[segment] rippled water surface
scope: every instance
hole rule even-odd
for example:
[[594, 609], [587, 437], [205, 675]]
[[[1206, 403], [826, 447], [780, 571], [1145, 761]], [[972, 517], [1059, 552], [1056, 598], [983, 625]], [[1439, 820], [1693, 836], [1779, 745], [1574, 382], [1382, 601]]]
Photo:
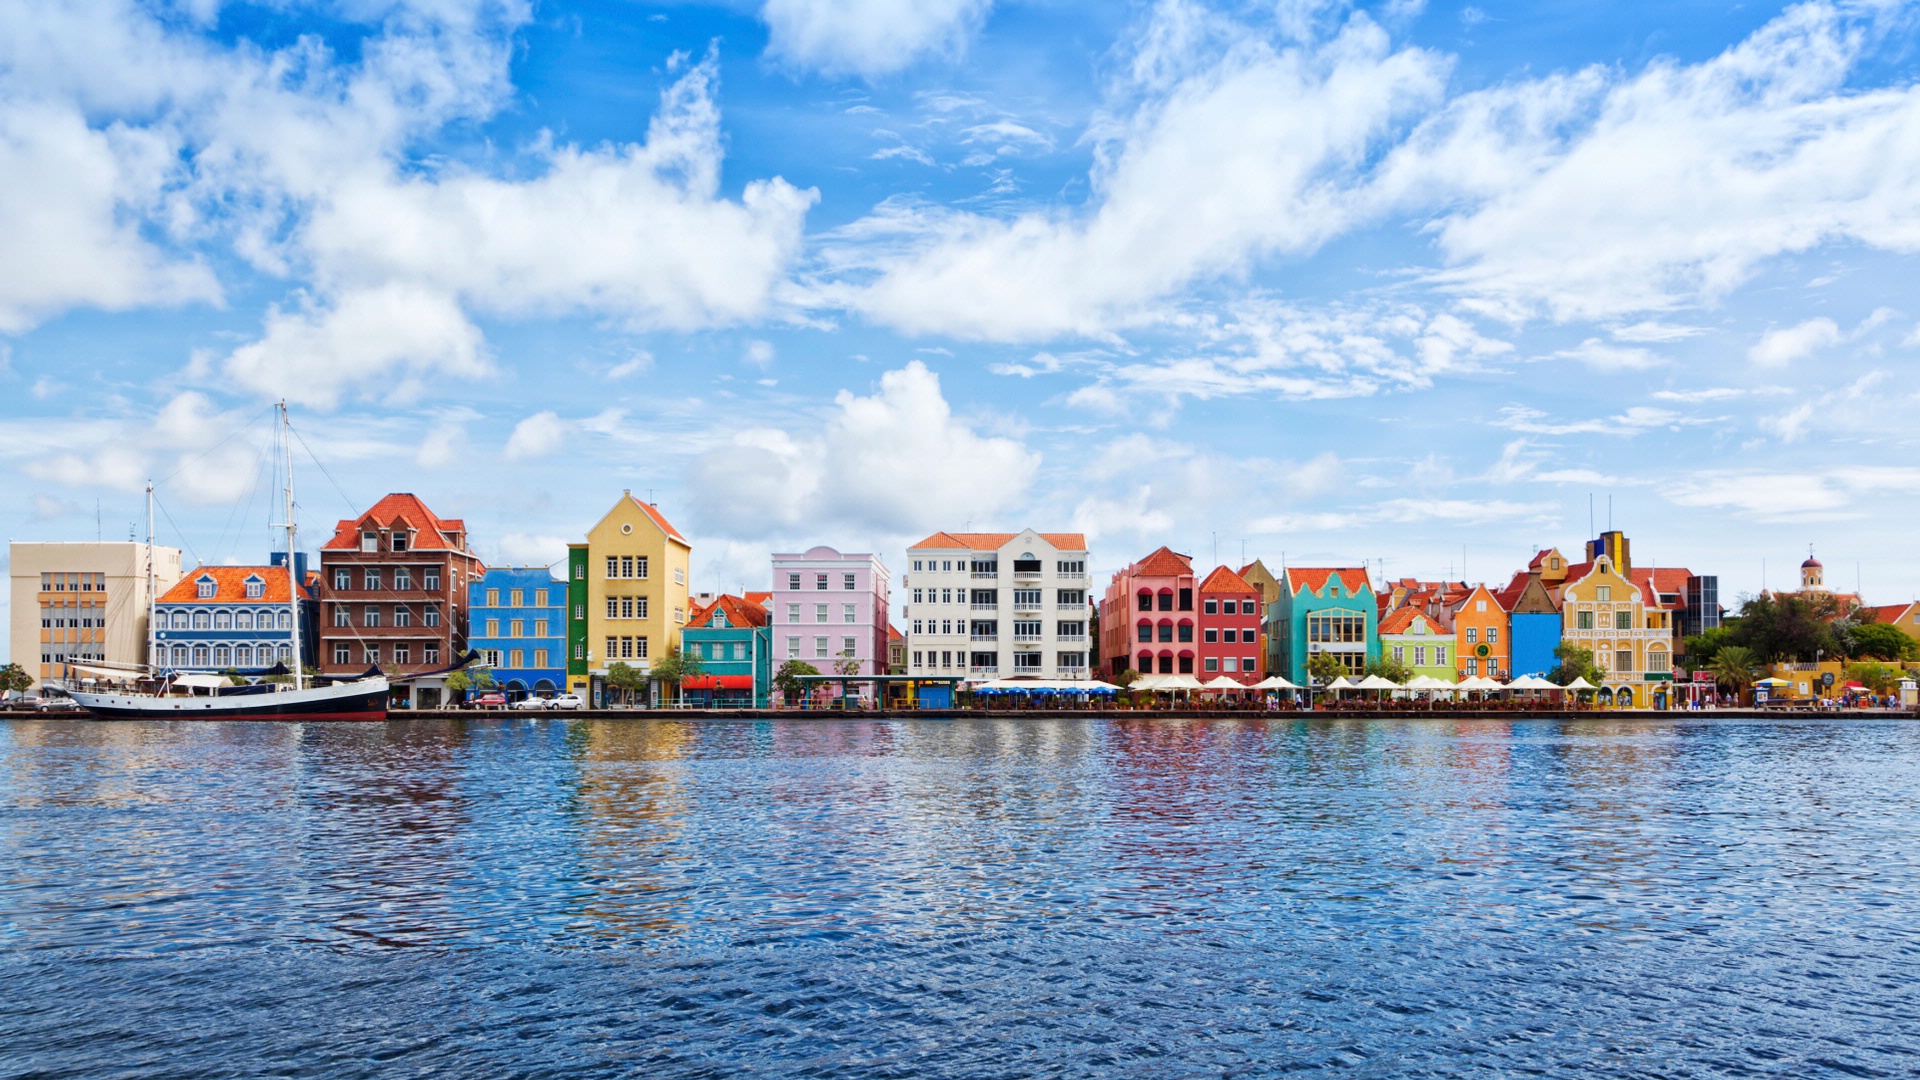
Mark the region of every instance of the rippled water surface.
[[721, 723], [507, 720], [343, 726], [0, 723], [0, 1074], [11, 1076], [1259, 1076], [1293, 1072], [1372, 1076], [1914, 1075], [1920, 1068], [1920, 725], [1885, 722], [966, 721]]

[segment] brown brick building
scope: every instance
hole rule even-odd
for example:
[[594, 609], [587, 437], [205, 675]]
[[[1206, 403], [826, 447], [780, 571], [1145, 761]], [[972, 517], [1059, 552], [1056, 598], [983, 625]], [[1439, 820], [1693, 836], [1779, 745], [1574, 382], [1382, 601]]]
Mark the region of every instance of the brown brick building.
[[[470, 549], [463, 520], [438, 518], [418, 497], [404, 492], [387, 495], [357, 519], [339, 521], [334, 536], [320, 548], [320, 618], [318, 659], [321, 672], [328, 675], [356, 674], [376, 665], [391, 677], [446, 668], [467, 649], [468, 583], [484, 574], [484, 567]], [[441, 700], [441, 680], [429, 678], [408, 684], [415, 707], [431, 707]]]

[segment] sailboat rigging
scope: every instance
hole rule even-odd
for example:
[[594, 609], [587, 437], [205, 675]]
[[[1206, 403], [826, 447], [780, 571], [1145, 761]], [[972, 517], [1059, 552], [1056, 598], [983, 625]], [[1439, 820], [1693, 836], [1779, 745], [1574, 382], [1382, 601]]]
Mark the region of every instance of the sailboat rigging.
[[[297, 531], [293, 484], [292, 433], [285, 400], [276, 404], [276, 431], [285, 467], [283, 505], [291, 632], [291, 684], [264, 683], [218, 688], [212, 695], [194, 695], [169, 675], [149, 669], [155, 688], [152, 693], [70, 692], [72, 698], [96, 719], [280, 720], [285, 721], [376, 721], [386, 719], [389, 683], [381, 674], [308, 688], [302, 663], [300, 598], [302, 585], [297, 567]], [[149, 657], [155, 656], [154, 625], [156, 597], [149, 564]], [[151, 561], [153, 489], [148, 483], [148, 552]]]

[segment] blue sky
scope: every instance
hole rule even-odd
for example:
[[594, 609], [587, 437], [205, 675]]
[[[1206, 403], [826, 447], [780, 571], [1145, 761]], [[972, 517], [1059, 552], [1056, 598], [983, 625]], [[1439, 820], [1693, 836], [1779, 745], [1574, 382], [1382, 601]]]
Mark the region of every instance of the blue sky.
[[392, 489], [464, 518], [490, 561], [549, 561], [627, 488], [650, 493], [695, 541], [696, 586], [761, 585], [768, 551], [823, 542], [887, 557], [935, 528], [1082, 529], [1107, 570], [1166, 543], [1205, 562], [1373, 563], [1390, 575], [1506, 577], [1540, 545], [1580, 546], [1592, 507], [1634, 537], [1637, 560], [1719, 573], [1729, 595], [1784, 581], [1812, 542], [1835, 580], [1889, 603], [1920, 591], [1908, 534], [1920, 481], [1914, 433], [1920, 150], [1914, 11], [1900, 4], [1281, 3], [1224, 5], [910, 0], [771, 0], [730, 4], [397, 0], [258, 4], [54, 0], [0, 11], [0, 429], [0, 512], [13, 539], [126, 535], [148, 475], [160, 480], [163, 538], [210, 562], [257, 558], [266, 547], [265, 407], [283, 394], [319, 462], [300, 461], [306, 539]]

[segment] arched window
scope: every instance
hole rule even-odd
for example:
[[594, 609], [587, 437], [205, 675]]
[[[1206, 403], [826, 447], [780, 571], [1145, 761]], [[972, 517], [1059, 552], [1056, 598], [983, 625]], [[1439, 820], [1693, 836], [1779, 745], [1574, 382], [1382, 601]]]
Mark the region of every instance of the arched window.
[[1151, 591], [1143, 589], [1138, 593], [1137, 600], [1137, 608], [1141, 611], [1151, 611], [1153, 608], [1153, 596]]
[[1194, 674], [1194, 655], [1190, 652], [1183, 652], [1178, 658], [1179, 674]]
[[1141, 653], [1138, 658], [1135, 670], [1143, 674], [1149, 674], [1153, 672], [1154, 664], [1154, 659], [1152, 653]]
[[185, 646], [174, 646], [172, 649], [172, 663], [176, 666], [185, 666], [188, 662], [188, 648]]
[[1190, 643], [1194, 641], [1194, 624], [1189, 620], [1182, 620], [1178, 625], [1178, 641], [1185, 643]]
[[1161, 620], [1158, 626], [1158, 640], [1161, 642], [1172, 642], [1174, 638], [1173, 626], [1170, 620]]
[[1137, 639], [1141, 644], [1153, 641], [1152, 625], [1149, 621], [1143, 620], [1138, 623], [1137, 630]]
[[1170, 611], [1174, 610], [1174, 595], [1171, 589], [1162, 589], [1158, 595], [1158, 609], [1162, 611]]
[[198, 611], [193, 613], [192, 620], [194, 629], [211, 629], [211, 614], [205, 611]]
[[1174, 674], [1174, 658], [1170, 652], [1162, 652], [1158, 659], [1158, 669], [1160, 674]]

